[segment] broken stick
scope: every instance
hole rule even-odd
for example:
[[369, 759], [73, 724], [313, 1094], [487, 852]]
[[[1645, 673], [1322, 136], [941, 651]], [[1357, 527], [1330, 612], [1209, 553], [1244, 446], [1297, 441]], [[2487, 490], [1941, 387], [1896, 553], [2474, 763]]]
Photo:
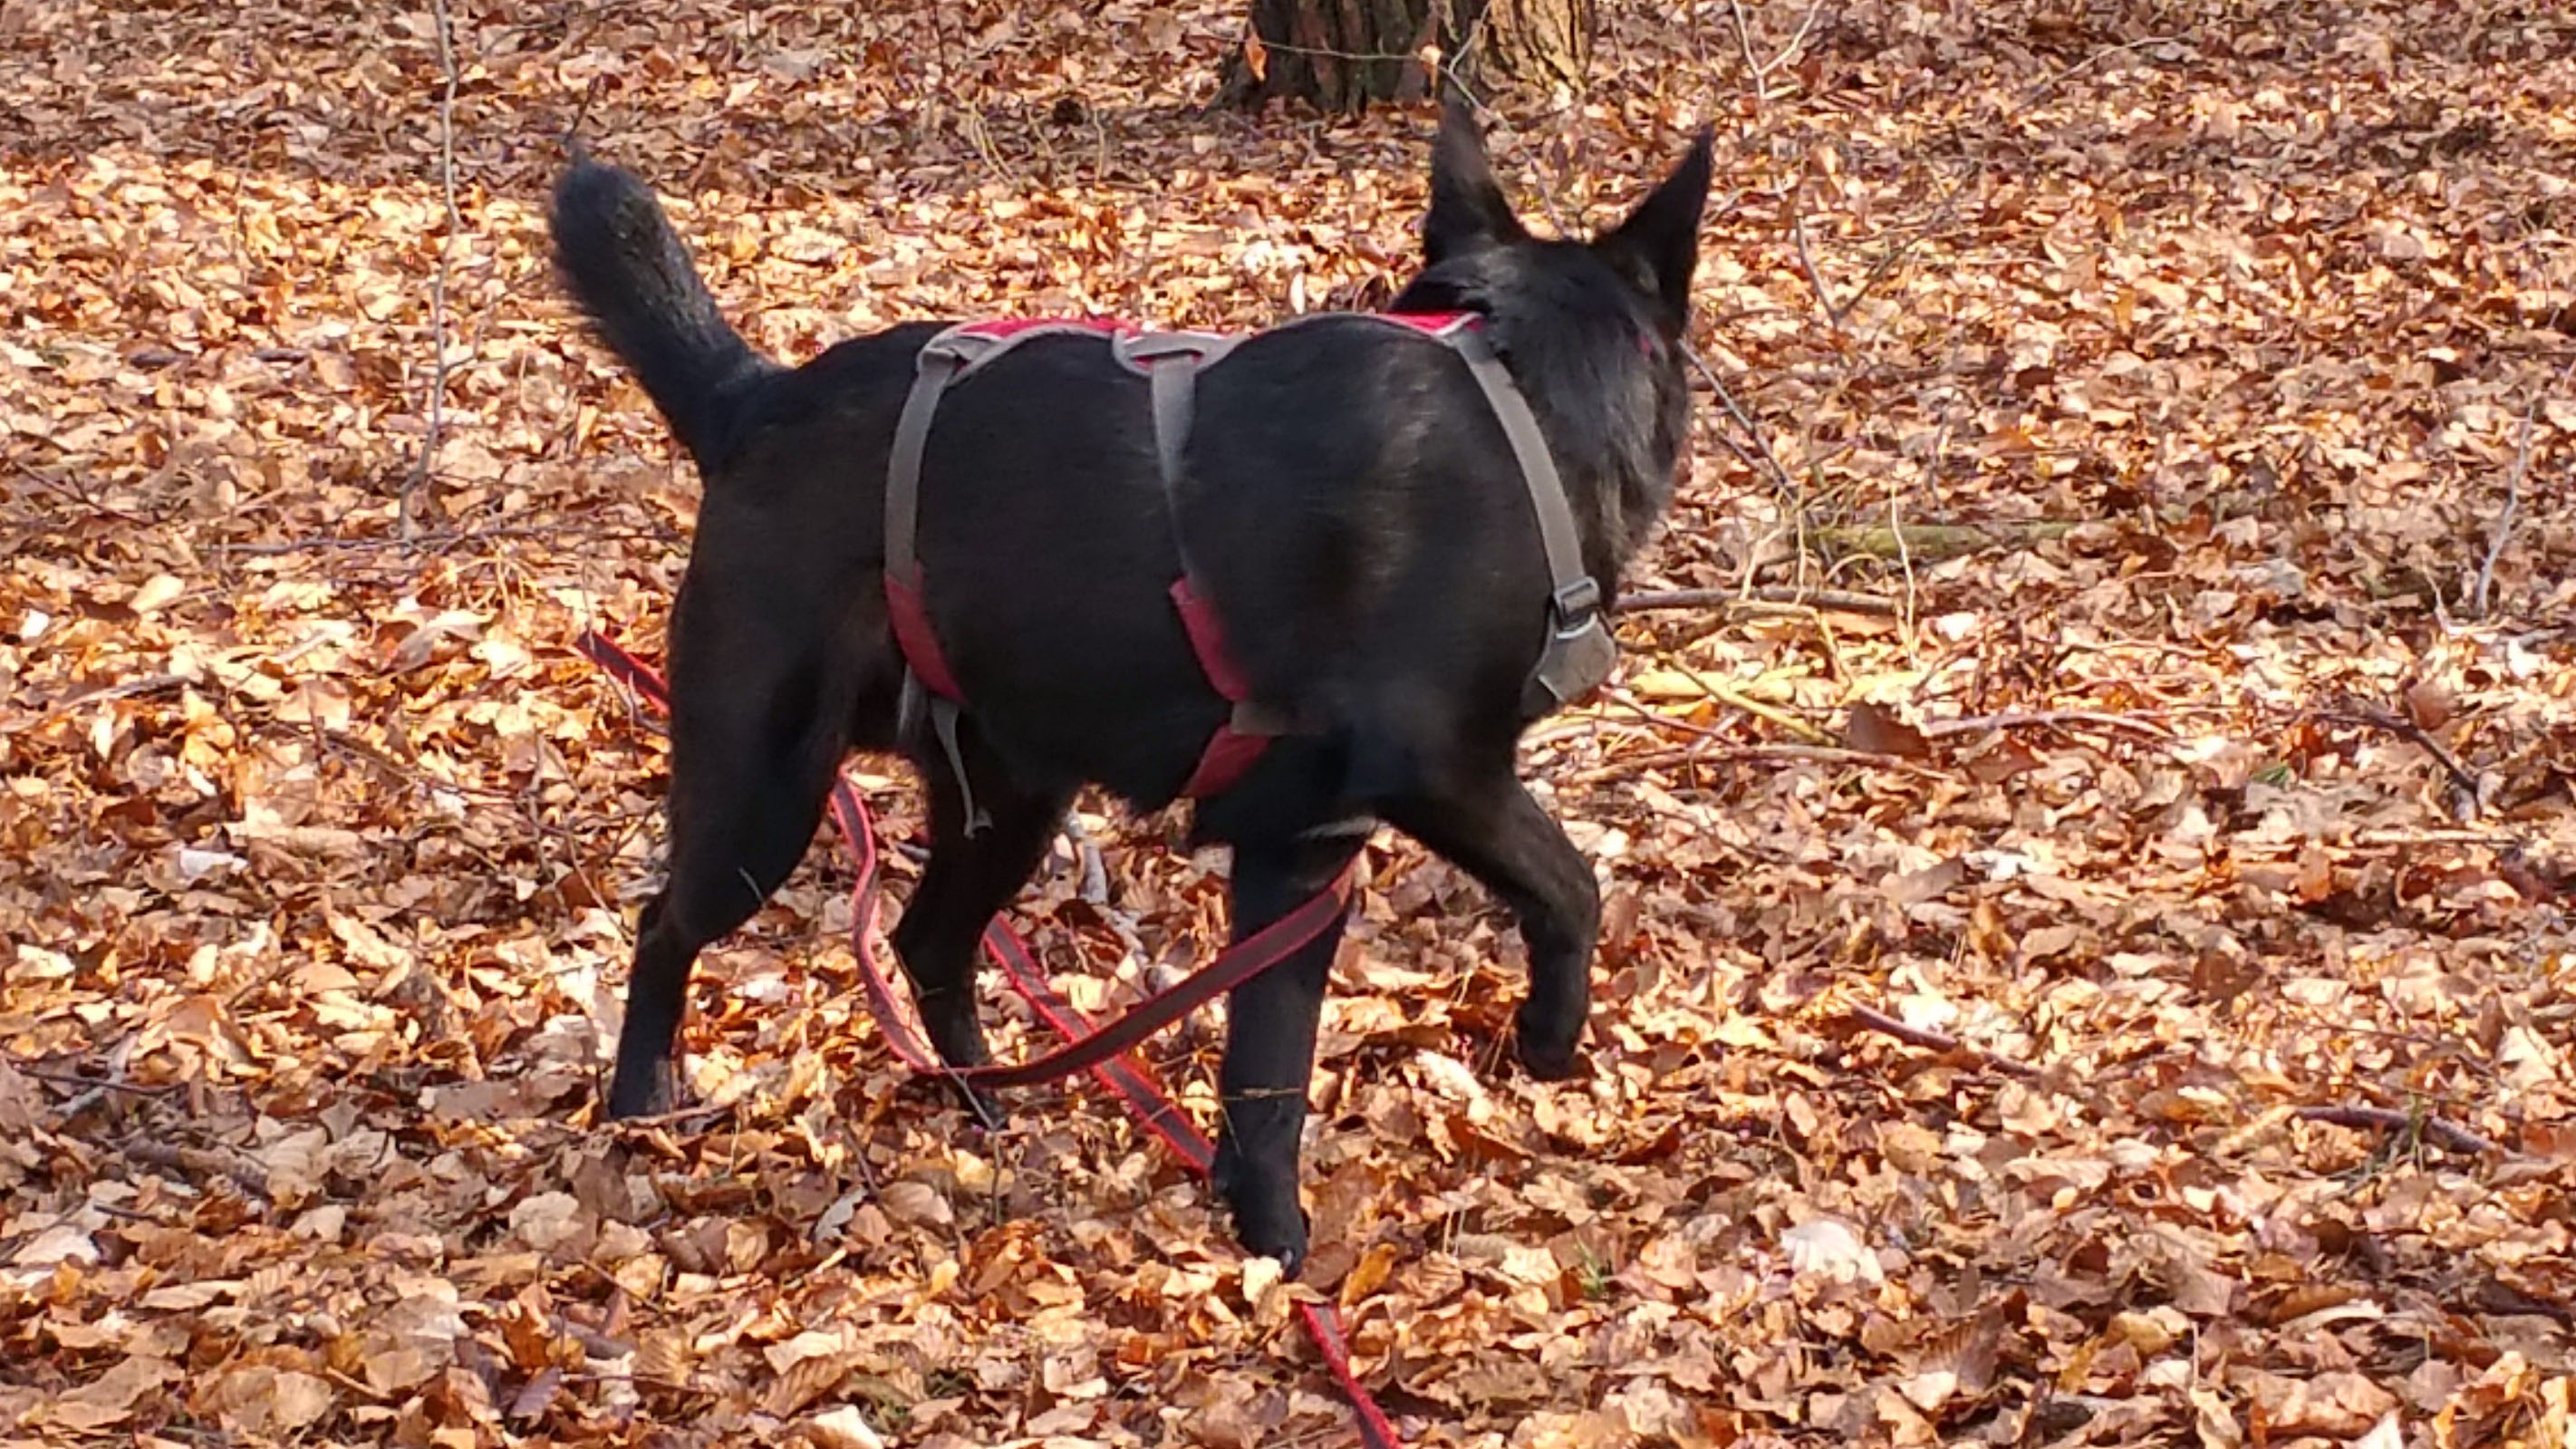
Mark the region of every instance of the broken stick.
[[1764, 586], [1747, 589], [1682, 589], [1641, 592], [1622, 596], [1615, 605], [1620, 614], [1669, 609], [1733, 608], [1757, 604], [1812, 608], [1818, 611], [1893, 617], [1899, 610], [1894, 601], [1870, 594], [1836, 590]]
[[2296, 1112], [2298, 1120], [2319, 1122], [2361, 1130], [2383, 1130], [2413, 1133], [2421, 1141], [2448, 1151], [2469, 1155], [2501, 1151], [2500, 1145], [2478, 1134], [2436, 1116], [2418, 1115], [2395, 1109], [2361, 1106], [2310, 1106]]
[[1909, 1044], [1944, 1054], [1964, 1054], [2007, 1074], [2025, 1078], [2036, 1078], [2041, 1074], [2037, 1067], [1974, 1046], [1946, 1033], [1915, 1026], [1866, 1006], [1852, 1005], [1847, 1008], [1848, 1017], [1859, 1025]]

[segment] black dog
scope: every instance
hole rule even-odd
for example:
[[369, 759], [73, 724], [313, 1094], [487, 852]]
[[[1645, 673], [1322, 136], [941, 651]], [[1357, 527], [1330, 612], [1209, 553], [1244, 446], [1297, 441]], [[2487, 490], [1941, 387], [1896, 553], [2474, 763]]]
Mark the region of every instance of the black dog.
[[[1234, 786], [1197, 805], [1195, 835], [1232, 846], [1233, 929], [1241, 940], [1335, 880], [1380, 820], [1407, 832], [1493, 889], [1518, 916], [1533, 980], [1515, 1023], [1520, 1061], [1546, 1079], [1574, 1070], [1600, 909], [1591, 867], [1515, 778], [1515, 742], [1534, 716], [1524, 691], [1551, 628], [1550, 572], [1507, 432], [1453, 350], [1375, 320], [1335, 317], [1249, 338], [1198, 377], [1195, 418], [1167, 501], [1146, 384], [1091, 337], [1038, 337], [953, 387], [920, 462], [918, 554], [929, 563], [926, 608], [967, 706], [949, 742], [918, 725], [882, 587], [888, 454], [931, 322], [842, 343], [793, 371], [758, 357], [724, 321], [648, 189], [626, 173], [583, 161], [559, 183], [551, 219], [559, 266], [581, 305], [696, 459], [707, 492], [669, 633], [673, 694], [669, 880], [644, 913], [608, 1109], [618, 1117], [666, 1109], [687, 976], [700, 949], [746, 920], [800, 861], [847, 750], [904, 750], [928, 779], [934, 849], [893, 937], [938, 1050], [954, 1065], [987, 1059], [971, 985], [978, 934], [1033, 873], [1077, 788], [1093, 781], [1149, 811], [1175, 799], [1228, 705], [1211, 687], [1167, 595], [1184, 541], [1256, 703], [1290, 725]], [[1708, 135], [1622, 225], [1588, 243], [1531, 238], [1492, 179], [1475, 126], [1453, 112], [1435, 148], [1422, 271], [1389, 310], [1475, 313], [1536, 420], [1570, 503], [1586, 571], [1606, 594], [1668, 502], [1688, 423], [1681, 349], [1710, 164]], [[1297, 1179], [1305, 1096], [1338, 923], [1231, 998], [1216, 1178], [1247, 1246], [1296, 1270], [1307, 1245]]]

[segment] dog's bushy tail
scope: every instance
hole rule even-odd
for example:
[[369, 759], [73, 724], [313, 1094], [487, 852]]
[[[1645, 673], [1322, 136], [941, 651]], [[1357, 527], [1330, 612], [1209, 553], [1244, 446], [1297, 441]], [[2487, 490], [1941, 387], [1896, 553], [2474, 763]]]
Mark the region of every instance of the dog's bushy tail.
[[741, 384], [774, 370], [727, 324], [651, 191], [635, 176], [614, 167], [580, 158], [563, 176], [554, 193], [550, 225], [559, 272], [607, 345], [625, 362], [704, 472], [723, 453]]

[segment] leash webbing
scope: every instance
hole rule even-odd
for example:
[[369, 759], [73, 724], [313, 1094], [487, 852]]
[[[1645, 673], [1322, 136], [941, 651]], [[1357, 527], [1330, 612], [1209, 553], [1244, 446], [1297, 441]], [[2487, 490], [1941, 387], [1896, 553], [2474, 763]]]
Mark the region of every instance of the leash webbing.
[[[1238, 943], [1183, 981], [1145, 998], [1105, 1026], [1096, 1026], [1057, 991], [1023, 940], [999, 914], [986, 926], [981, 946], [1043, 1022], [1068, 1044], [1026, 1064], [958, 1069], [939, 1061], [905, 1013], [878, 958], [874, 938], [880, 858], [865, 801], [844, 773], [836, 778], [828, 808], [857, 866], [852, 898], [851, 943], [870, 1010], [896, 1056], [916, 1072], [985, 1086], [1032, 1085], [1087, 1071], [1121, 1101], [1137, 1124], [1158, 1138], [1203, 1180], [1211, 1173], [1214, 1148], [1129, 1048], [1207, 1000], [1277, 964], [1316, 935], [1347, 905], [1348, 873], [1289, 915]], [[1362, 1449], [1402, 1449], [1403, 1441], [1355, 1372], [1335, 1304], [1301, 1297], [1294, 1306], [1302, 1327], [1352, 1408]], [[575, 641], [578, 651], [664, 713], [670, 704], [668, 685], [654, 670], [597, 631], [586, 631]]]

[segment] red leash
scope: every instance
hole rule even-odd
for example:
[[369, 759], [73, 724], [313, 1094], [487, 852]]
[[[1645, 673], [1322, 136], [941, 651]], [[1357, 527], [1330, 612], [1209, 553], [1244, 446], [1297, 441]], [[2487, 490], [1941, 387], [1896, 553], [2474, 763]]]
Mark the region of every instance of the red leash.
[[[1026, 1063], [954, 1068], [938, 1060], [907, 1017], [876, 954], [874, 934], [880, 861], [871, 820], [859, 792], [843, 776], [835, 779], [830, 812], [858, 865], [853, 888], [851, 939], [871, 1013], [899, 1059], [916, 1071], [990, 1088], [1036, 1085], [1087, 1070], [1124, 1104], [1134, 1118], [1204, 1179], [1212, 1168], [1213, 1148], [1130, 1049], [1203, 1004], [1284, 960], [1329, 925], [1348, 905], [1348, 874], [1280, 920], [1242, 941], [1178, 984], [1149, 996], [1104, 1026], [1094, 1026], [1053, 987], [1022, 938], [998, 915], [981, 938], [986, 954], [1066, 1045]], [[1351, 1403], [1363, 1449], [1401, 1449], [1403, 1441], [1355, 1374], [1336, 1309], [1329, 1301], [1299, 1300], [1295, 1307], [1306, 1332]], [[649, 667], [597, 632], [585, 631], [575, 643], [580, 652], [662, 711], [669, 709], [668, 685]]]

